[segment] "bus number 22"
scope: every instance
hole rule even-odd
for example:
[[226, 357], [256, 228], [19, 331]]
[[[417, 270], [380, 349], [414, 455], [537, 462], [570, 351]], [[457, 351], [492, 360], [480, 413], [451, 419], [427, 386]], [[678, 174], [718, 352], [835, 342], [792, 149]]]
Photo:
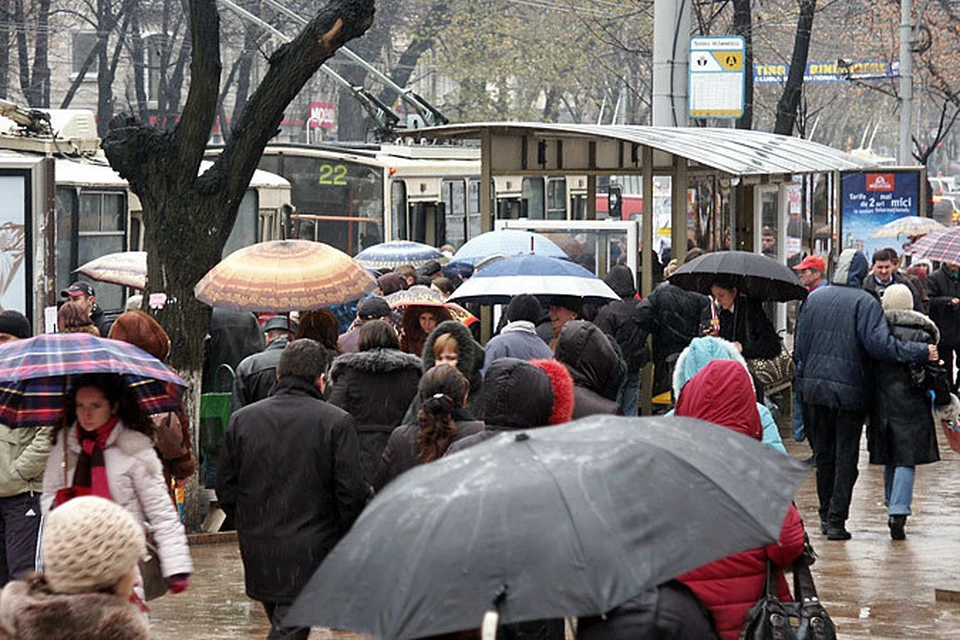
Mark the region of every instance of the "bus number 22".
[[343, 164], [329, 165], [331, 164], [321, 164], [319, 174], [319, 185], [349, 186], [346, 178], [347, 170], [347, 166]]

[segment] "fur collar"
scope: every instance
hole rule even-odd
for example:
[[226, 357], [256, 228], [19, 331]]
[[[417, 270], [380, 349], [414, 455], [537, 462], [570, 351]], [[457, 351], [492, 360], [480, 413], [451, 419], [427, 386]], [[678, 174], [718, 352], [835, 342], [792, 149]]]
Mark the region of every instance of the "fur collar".
[[921, 329], [933, 336], [933, 343], [938, 345], [940, 338], [939, 331], [934, 322], [924, 315], [914, 310], [891, 309], [884, 312], [886, 318], [891, 325]]
[[422, 363], [419, 357], [393, 349], [372, 349], [364, 352], [342, 354], [334, 360], [330, 373], [331, 379], [335, 379], [347, 369], [352, 368], [367, 373], [388, 373], [405, 369], [422, 370]]

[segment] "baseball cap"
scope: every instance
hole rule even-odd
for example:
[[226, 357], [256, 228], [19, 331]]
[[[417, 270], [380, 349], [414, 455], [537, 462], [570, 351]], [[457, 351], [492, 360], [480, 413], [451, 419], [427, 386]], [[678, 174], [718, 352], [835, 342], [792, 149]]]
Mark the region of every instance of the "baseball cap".
[[819, 271], [822, 273], [826, 273], [826, 266], [825, 261], [822, 257], [815, 255], [810, 255], [792, 269], [799, 271], [806, 269], [811, 269]]
[[390, 307], [386, 300], [381, 297], [376, 296], [372, 296], [360, 302], [357, 314], [360, 319], [365, 321], [371, 319], [388, 317], [392, 314]]
[[95, 296], [93, 285], [83, 281], [79, 281], [72, 284], [68, 287], [60, 291], [60, 297], [73, 297], [81, 295], [91, 296]]

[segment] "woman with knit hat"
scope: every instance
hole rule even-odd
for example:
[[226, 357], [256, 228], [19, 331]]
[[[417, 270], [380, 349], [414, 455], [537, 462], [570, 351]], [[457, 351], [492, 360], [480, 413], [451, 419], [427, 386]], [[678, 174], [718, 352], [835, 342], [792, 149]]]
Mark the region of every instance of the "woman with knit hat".
[[146, 550], [143, 528], [125, 509], [110, 501], [98, 497], [88, 496], [74, 499], [51, 513], [45, 521], [42, 544], [43, 574], [34, 574], [23, 580], [10, 583], [0, 592], [0, 640], [103, 640], [140, 640], [150, 638], [148, 623], [140, 609], [131, 602], [137, 577], [137, 563]]
[[[176, 480], [180, 484], [185, 483], [193, 474], [196, 468], [196, 462], [190, 447], [189, 419], [182, 405], [180, 410], [151, 416], [154, 428], [153, 437], [156, 451], [162, 462], [166, 486], [171, 493], [171, 479]], [[138, 347], [164, 363], [169, 355], [171, 342], [167, 334], [160, 324], [150, 315], [142, 311], [136, 310], [126, 312], [117, 317], [108, 334], [109, 338], [123, 341]]]
[[165, 485], [161, 466], [150, 436], [154, 427], [133, 392], [118, 374], [89, 374], [79, 377], [68, 392], [59, 423], [54, 428], [54, 443], [45, 469], [41, 507], [46, 516], [77, 496], [92, 495], [109, 499], [123, 507], [140, 523], [149, 530], [156, 543], [162, 573], [170, 590], [177, 593], [187, 588], [192, 565], [183, 526]]

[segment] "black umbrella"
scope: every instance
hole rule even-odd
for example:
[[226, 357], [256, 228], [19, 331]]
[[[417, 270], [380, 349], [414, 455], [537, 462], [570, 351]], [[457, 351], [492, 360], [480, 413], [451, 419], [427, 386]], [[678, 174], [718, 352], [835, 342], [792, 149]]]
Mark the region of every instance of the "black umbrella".
[[351, 530], [317, 570], [292, 607], [284, 624], [339, 628], [389, 640], [421, 637], [480, 627], [486, 610], [498, 610], [501, 623], [604, 613], [647, 588], [720, 557], [775, 541], [794, 493], [808, 473], [807, 467], [731, 430], [688, 418], [626, 418], [595, 416], [561, 426], [502, 434], [484, 443], [402, 474], [371, 502]]
[[739, 291], [748, 297], [766, 301], [779, 301], [800, 300], [806, 297], [807, 291], [793, 270], [773, 259], [761, 254], [739, 251], [721, 251], [705, 254], [682, 266], [669, 277], [670, 282], [684, 289], [710, 295], [710, 287], [718, 275], [731, 276]]

